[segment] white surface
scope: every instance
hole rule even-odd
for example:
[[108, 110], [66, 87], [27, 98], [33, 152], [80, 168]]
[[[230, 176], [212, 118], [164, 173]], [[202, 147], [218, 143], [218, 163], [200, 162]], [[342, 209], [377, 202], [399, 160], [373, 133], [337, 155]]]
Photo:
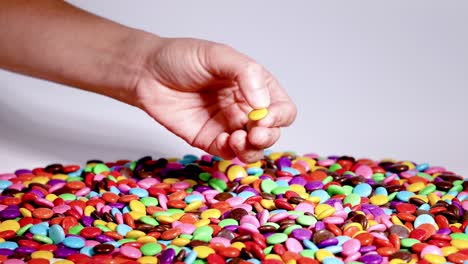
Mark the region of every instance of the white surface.
[[[334, 154], [347, 154], [359, 157], [407, 159], [445, 166], [449, 169], [468, 176], [468, 103], [468, 17], [466, 13], [468, 2], [464, 1], [377, 1], [296, 1], [286, 4], [282, 1], [100, 1], [71, 1], [86, 9], [119, 22], [165, 36], [185, 36], [203, 38], [229, 44], [257, 59], [274, 73], [298, 105], [299, 114], [294, 126], [284, 130], [281, 140], [272, 148], [276, 150], [294, 150], [300, 153], [315, 152], [323, 155]], [[0, 71], [0, 172], [7, 172], [20, 167], [30, 168], [55, 162], [82, 163], [91, 158], [110, 160], [121, 158], [135, 159], [146, 154], [157, 156], [179, 156], [185, 153], [199, 153], [155, 123], [141, 111], [104, 97], [9, 73]]]

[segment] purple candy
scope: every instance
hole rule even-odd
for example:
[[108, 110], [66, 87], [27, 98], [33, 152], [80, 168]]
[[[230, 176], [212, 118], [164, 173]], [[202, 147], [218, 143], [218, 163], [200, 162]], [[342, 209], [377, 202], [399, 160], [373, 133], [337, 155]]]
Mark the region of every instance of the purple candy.
[[337, 245], [340, 242], [335, 238], [329, 238], [324, 240], [323, 240], [317, 245], [319, 248], [323, 248], [325, 247]]
[[16, 254], [17, 253], [26, 254], [30, 254], [38, 250], [32, 247], [22, 246], [21, 246], [15, 249]]
[[282, 168], [287, 167], [291, 167], [292, 163], [291, 160], [285, 157], [283, 157], [279, 158], [276, 162], [277, 166], [279, 170], [282, 170]]
[[19, 217], [21, 215], [19, 211], [19, 210], [6, 209], [2, 211], [0, 211], [0, 218], [3, 219], [13, 219]]
[[44, 193], [36, 189], [34, 189], [29, 192], [34, 194], [39, 198], [43, 198], [45, 196]]
[[109, 203], [108, 205], [113, 208], [115, 208], [119, 209], [119, 210], [124, 208], [125, 206], [125, 204], [121, 203]]
[[438, 230], [437, 233], [438, 234], [449, 235], [451, 233], [451, 229], [447, 228], [442, 228]]
[[315, 225], [315, 230], [316, 232], [321, 230], [325, 229], [325, 225], [322, 221], [318, 221]]
[[308, 240], [311, 238], [312, 234], [312, 233], [309, 229], [301, 228], [296, 228], [298, 229], [294, 229], [291, 233], [291, 235], [295, 238], [300, 241], [303, 240]]
[[159, 257], [159, 263], [162, 264], [169, 264], [173, 262], [176, 255], [175, 252], [175, 250], [171, 248], [169, 248], [165, 250], [164, 251]]
[[367, 264], [378, 264], [382, 263], [383, 259], [380, 255], [376, 254], [370, 254], [362, 256], [359, 260]]
[[376, 249], [376, 246], [371, 245], [369, 246], [365, 246], [360, 248], [359, 252], [363, 253], [367, 253], [373, 251], [377, 250]]
[[288, 183], [289, 185], [296, 184], [304, 186], [308, 183], [307, 182], [304, 178], [300, 176], [295, 176], [297, 177], [293, 177]]
[[224, 230], [228, 230], [232, 232], [236, 231], [239, 227], [240, 226], [234, 225], [230, 225], [226, 226], [222, 229]]
[[320, 181], [312, 181], [310, 182], [309, 182], [304, 186], [307, 191], [311, 191], [321, 189], [323, 189], [323, 185], [324, 186], [322, 182]]
[[113, 239], [105, 235], [101, 234], [95, 237], [96, 242], [97, 241], [102, 243], [109, 242], [115, 241]]
[[0, 255], [5, 256], [9, 256], [13, 254], [14, 252], [13, 250], [4, 248], [0, 248]]
[[47, 184], [51, 186], [55, 185], [59, 183], [63, 183], [66, 182], [66, 181], [58, 179], [53, 179], [49, 180]]
[[82, 224], [86, 227], [91, 227], [93, 225], [94, 219], [92, 217], [88, 216], [82, 216], [81, 220]]
[[22, 174], [32, 173], [32, 171], [27, 169], [19, 169], [17, 170], [16, 170], [14, 174], [16, 174], [18, 176]]
[[59, 248], [54, 252], [54, 256], [57, 258], [65, 258], [69, 256], [70, 255], [78, 253], [78, 251], [72, 249], [66, 248]]

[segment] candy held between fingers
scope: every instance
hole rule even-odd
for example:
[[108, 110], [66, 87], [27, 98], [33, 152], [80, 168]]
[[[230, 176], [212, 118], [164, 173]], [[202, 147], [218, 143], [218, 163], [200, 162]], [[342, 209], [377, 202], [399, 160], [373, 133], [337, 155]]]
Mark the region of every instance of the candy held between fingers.
[[[463, 263], [468, 260], [468, 180], [443, 168], [405, 161], [358, 159], [347, 156], [332, 156], [324, 157], [314, 154], [299, 155], [290, 152], [266, 153], [261, 161], [251, 164], [244, 164], [236, 160], [228, 161], [209, 155], [198, 157], [189, 154], [179, 159], [153, 159], [147, 156], [135, 161], [122, 160], [114, 162], [90, 161], [84, 166], [54, 164], [31, 170], [23, 169], [0, 175], [0, 262], [7, 263], [130, 263], [325, 263]], [[265, 117], [267, 111], [254, 114], [258, 120]]]
[[258, 121], [264, 118], [268, 115], [268, 110], [267, 108], [263, 108], [261, 109], [255, 109], [251, 111], [248, 115], [248, 118], [253, 121]]

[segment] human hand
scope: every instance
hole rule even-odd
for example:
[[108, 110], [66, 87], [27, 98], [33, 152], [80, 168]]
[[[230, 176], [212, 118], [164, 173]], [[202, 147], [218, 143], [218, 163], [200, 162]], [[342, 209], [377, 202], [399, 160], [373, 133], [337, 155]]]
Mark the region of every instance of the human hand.
[[[193, 146], [226, 159], [231, 159], [237, 156], [244, 162], [253, 162], [263, 158], [263, 150], [274, 144], [280, 138], [280, 128], [290, 125], [294, 121], [296, 114], [296, 107], [288, 95], [268, 71], [248, 57], [227, 46], [207, 41], [192, 39], [175, 39], [161, 38], [153, 49], [149, 49], [144, 59], [143, 73], [138, 77], [135, 88], [136, 98], [134, 104], [140, 107], [158, 122]], [[268, 108], [269, 113], [264, 119], [253, 122], [247, 118], [251, 109]]]

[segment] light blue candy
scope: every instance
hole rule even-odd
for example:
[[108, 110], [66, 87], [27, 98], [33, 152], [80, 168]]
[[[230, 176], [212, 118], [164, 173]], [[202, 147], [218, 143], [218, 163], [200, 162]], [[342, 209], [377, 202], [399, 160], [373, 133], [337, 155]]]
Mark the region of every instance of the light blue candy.
[[99, 193], [95, 192], [96, 191], [91, 191], [88, 195], [89, 198], [98, 196], [99, 197], [100, 196]]
[[386, 208], [382, 208], [385, 214], [388, 215], [392, 215], [393, 213], [392, 209]]
[[68, 236], [70, 237], [66, 237], [62, 242], [64, 245], [70, 248], [75, 249], [80, 249], [84, 247], [85, 245], [85, 240], [82, 238], [74, 236]]
[[116, 229], [117, 233], [125, 237], [126, 235], [129, 231], [133, 230], [134, 229], [129, 226], [125, 224], [120, 224], [118, 225], [117, 225]]
[[370, 196], [372, 192], [372, 188], [369, 184], [365, 183], [361, 183], [357, 185], [356, 185], [353, 190], [353, 193], [360, 195], [362, 197], [366, 197]]
[[337, 236], [336, 238], [338, 241], [338, 246], [342, 246], [344, 243], [345, 242], [349, 240], [350, 238], [351, 237], [343, 236]]
[[130, 206], [125, 206], [122, 210], [122, 214], [129, 213], [131, 211], [129, 207]]
[[117, 241], [108, 241], [110, 242], [106, 242], [103, 244], [108, 244], [112, 245], [116, 248], [118, 248], [122, 245]]
[[261, 262], [259, 260], [255, 259], [248, 259], [247, 262], [254, 264], [261, 264]]
[[9, 241], [5, 241], [0, 243], [0, 249], [5, 249], [16, 250], [14, 249], [18, 248], [18, 244], [15, 242]]
[[144, 197], [148, 197], [149, 194], [147, 190], [140, 188], [131, 188], [129, 191], [130, 194], [136, 195], [141, 198]]
[[423, 224], [427, 224], [427, 223], [431, 224], [436, 227], [437, 227], [436, 223], [434, 219], [431, 215], [426, 214], [422, 214], [418, 216], [417, 216], [413, 224], [415, 228], [416, 228]]
[[248, 168], [246, 171], [248, 175], [252, 175], [263, 174], [263, 170], [262, 168], [254, 167], [250, 167], [252, 168]]
[[183, 156], [183, 159], [188, 160], [191, 162], [194, 162], [198, 160], [198, 156], [193, 154], [187, 154]]
[[401, 191], [397, 193], [396, 198], [401, 201], [406, 202], [408, 202], [411, 197], [415, 195], [415, 193], [408, 191]]
[[426, 203], [424, 204], [421, 205], [421, 207], [420, 205], [418, 209], [421, 210], [425, 210], [426, 211], [430, 209], [430, 205]]
[[189, 195], [185, 197], [184, 201], [188, 204], [194, 201], [204, 201], [204, 199], [203, 195], [199, 194], [193, 194]]
[[82, 172], [83, 172], [84, 168], [82, 168], [74, 172], [69, 173], [68, 176], [72, 178], [73, 177], [77, 177], [81, 176]]
[[289, 185], [288, 181], [283, 180], [280, 180], [276, 181], [277, 186], [282, 187], [289, 187]]
[[349, 214], [352, 210], [351, 208], [347, 207], [346, 207], [342, 209], [344, 210], [344, 211]]
[[113, 193], [118, 195], [119, 193], [120, 195], [120, 190], [115, 186], [111, 186], [109, 189], [109, 191]]
[[65, 239], [65, 234], [64, 230], [60, 225], [56, 224], [52, 226], [51, 226], [49, 230], [49, 238], [51, 238], [55, 245], [61, 242]]
[[171, 242], [171, 240], [158, 240], [158, 243], [160, 243], [166, 246], [168, 246]]
[[331, 257], [331, 256], [329, 257], [325, 257], [322, 261], [323, 264], [343, 264], [344, 262], [339, 259], [335, 257]]
[[42, 235], [47, 236], [49, 227], [43, 224], [35, 224], [37, 225], [33, 225], [29, 230], [33, 235]]
[[310, 240], [303, 240], [304, 247], [307, 247], [305, 248], [312, 250], [317, 251], [320, 249]]
[[379, 187], [375, 189], [375, 194], [377, 195], [379, 194], [388, 196], [388, 192], [387, 192], [386, 188], [382, 187]]
[[300, 174], [299, 171], [296, 170], [296, 169], [289, 167], [282, 167], [281, 170], [282, 171], [288, 172], [295, 176], [296, 175]]
[[325, 248], [328, 251], [334, 254], [336, 254], [342, 252], [342, 247], [337, 245], [332, 245], [334, 246], [329, 246]]
[[7, 188], [13, 184], [10, 181], [6, 180], [0, 180], [0, 189], [3, 190]]
[[329, 199], [330, 199], [330, 196], [326, 191], [322, 190], [317, 190], [313, 191], [310, 195], [310, 197], [319, 197], [320, 199], [320, 203], [323, 203]]
[[421, 172], [422, 171], [424, 171], [429, 168], [429, 164], [425, 163], [423, 163], [418, 165], [414, 168], [417, 170]]
[[80, 253], [88, 256], [93, 256], [94, 254], [94, 252], [93, 247], [92, 247], [86, 246], [88, 247], [84, 247], [80, 249]]
[[120, 210], [116, 208], [112, 208], [111, 211], [111, 213], [114, 217], [117, 213], [121, 214]]
[[255, 193], [254, 193], [250, 191], [244, 191], [240, 193], [237, 196], [244, 199], [247, 199], [253, 196], [255, 196]]
[[193, 261], [195, 261], [197, 257], [197, 253], [194, 251], [191, 252], [185, 257], [184, 262], [188, 264], [191, 264], [195, 262]]

